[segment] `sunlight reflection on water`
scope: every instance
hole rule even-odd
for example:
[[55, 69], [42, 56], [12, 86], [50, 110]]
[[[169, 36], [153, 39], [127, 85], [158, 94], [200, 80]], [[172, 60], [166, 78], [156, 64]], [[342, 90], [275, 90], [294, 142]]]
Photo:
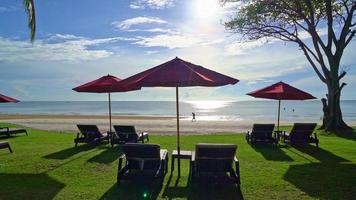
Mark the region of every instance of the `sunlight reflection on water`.
[[226, 107], [230, 106], [235, 101], [188, 101], [185, 103], [191, 104], [191, 106], [199, 112], [204, 113], [209, 112], [213, 112], [216, 110]]

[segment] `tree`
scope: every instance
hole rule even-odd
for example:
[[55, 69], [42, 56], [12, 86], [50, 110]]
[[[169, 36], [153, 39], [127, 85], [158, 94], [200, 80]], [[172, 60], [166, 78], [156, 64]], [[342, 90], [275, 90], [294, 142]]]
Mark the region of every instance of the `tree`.
[[34, 42], [35, 38], [36, 28], [36, 22], [35, 13], [34, 0], [23, 0], [24, 6], [28, 15], [28, 26], [30, 30], [30, 36], [31, 42]]
[[[284, 41], [297, 43], [313, 69], [319, 78], [327, 87], [327, 112], [323, 115], [327, 115], [327, 120], [324, 129], [329, 130], [337, 130], [349, 127], [343, 120], [340, 105], [340, 100], [341, 92], [346, 84], [340, 80], [347, 74], [345, 70], [340, 69], [340, 64], [344, 51], [355, 35], [356, 17], [355, 11], [356, 5], [356, 0], [220, 0], [223, 4], [227, 3], [236, 2], [242, 3], [229, 21], [225, 22], [225, 27], [232, 32], [241, 34], [243, 39], [250, 40], [256, 40], [264, 38], [272, 38]], [[311, 40], [306, 39], [307, 34]]]

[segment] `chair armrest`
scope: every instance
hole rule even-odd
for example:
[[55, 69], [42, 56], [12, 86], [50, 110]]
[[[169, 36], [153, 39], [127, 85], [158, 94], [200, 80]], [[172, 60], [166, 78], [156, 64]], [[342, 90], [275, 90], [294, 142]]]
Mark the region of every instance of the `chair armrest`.
[[241, 183], [240, 172], [239, 162], [237, 158], [235, 157], [237, 156], [234, 156], [235, 168], [235, 176], [237, 180], [237, 183], [240, 184]]
[[285, 142], [287, 137], [289, 137], [290, 134], [286, 131], [284, 131], [283, 134], [283, 142]]
[[195, 162], [195, 151], [191, 151], [191, 161], [194, 162]]
[[78, 139], [79, 138], [81, 133], [78, 132], [76, 138]]
[[161, 161], [165, 160], [167, 157], [168, 151], [165, 149], [161, 149], [160, 152], [160, 157]]
[[234, 156], [234, 160], [235, 166], [237, 173], [239, 170], [239, 162], [236, 156]]
[[122, 163], [126, 156], [124, 155], [126, 154], [122, 154], [119, 158], [119, 162], [118, 169], [121, 170], [122, 168]]
[[9, 127], [0, 127], [0, 129], [6, 129], [8, 133], [9, 131]]
[[317, 134], [318, 133], [314, 132], [314, 138], [317, 139]]

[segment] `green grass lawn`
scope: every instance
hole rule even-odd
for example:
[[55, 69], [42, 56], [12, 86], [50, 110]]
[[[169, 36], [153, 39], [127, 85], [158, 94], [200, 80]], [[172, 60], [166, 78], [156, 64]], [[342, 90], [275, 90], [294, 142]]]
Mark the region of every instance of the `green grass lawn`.
[[[189, 184], [188, 177], [188, 161], [182, 159], [182, 175], [180, 179], [177, 178], [177, 169], [170, 177], [170, 166], [162, 187], [158, 188], [144, 183], [124, 183], [117, 187], [116, 182], [117, 168], [120, 151], [118, 147], [112, 148], [108, 145], [93, 146], [81, 145], [74, 149], [73, 134], [67, 134], [29, 129], [29, 136], [20, 135], [9, 138], [0, 138], [0, 141], [9, 141], [14, 151], [11, 155], [7, 149], [0, 149], [0, 199], [97, 199], [143, 199], [143, 194], [148, 193], [154, 199], [306, 199], [356, 199], [356, 132], [349, 135], [340, 135], [319, 133], [320, 149], [312, 145], [302, 148], [295, 148], [282, 144], [277, 147], [269, 146], [252, 147], [247, 144], [242, 134], [187, 136], [181, 137], [181, 149], [193, 150], [195, 144], [200, 142], [221, 143], [234, 143], [238, 145], [237, 157], [240, 161], [241, 182], [241, 190], [230, 184], [209, 182], [201, 184]], [[157, 143], [171, 152], [176, 147], [176, 136], [150, 136], [150, 143]], [[159, 192], [153, 192], [152, 188]]]

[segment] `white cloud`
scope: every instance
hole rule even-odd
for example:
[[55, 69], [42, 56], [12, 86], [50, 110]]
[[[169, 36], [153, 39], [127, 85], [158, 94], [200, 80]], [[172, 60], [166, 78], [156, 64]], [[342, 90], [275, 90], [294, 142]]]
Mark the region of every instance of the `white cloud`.
[[165, 47], [171, 49], [180, 48], [184, 48], [189, 47], [200, 44], [203, 40], [198, 37], [192, 36], [191, 35], [179, 34], [174, 35], [164, 34], [160, 34], [162, 35], [158, 35], [150, 37], [141, 37], [139, 38], [140, 40], [134, 43], [145, 47]]
[[72, 35], [62, 35], [58, 34], [50, 37], [46, 39], [38, 39], [33, 45], [27, 41], [13, 40], [0, 37], [0, 60], [3, 61], [13, 62], [20, 61], [58, 61], [77, 62], [95, 60], [108, 57], [114, 53], [104, 49], [94, 49], [96, 50], [90, 49], [90, 47], [102, 45], [110, 43], [114, 43], [119, 41], [128, 40], [132, 40], [128, 38], [117, 37], [98, 39], [90, 39], [76, 36]]
[[178, 33], [177, 31], [169, 29], [155, 28], [151, 28], [153, 29], [129, 29], [125, 31], [132, 32], [143, 32], [158, 33], [165, 33], [174, 34]]
[[[246, 55], [250, 53], [249, 50], [256, 49], [254, 48], [260, 47], [267, 44], [270, 44], [278, 42], [282, 42], [281, 40], [273, 38], [261, 38], [261, 39], [249, 41], [243, 41], [235, 43], [227, 44], [224, 49], [227, 54], [230, 55]], [[306, 31], [302, 31], [298, 33], [299, 38], [303, 40], [311, 39], [311, 35]], [[323, 36], [327, 34], [327, 28], [321, 28], [316, 31], [318, 32], [320, 36]]]
[[288, 74], [304, 71], [306, 67], [307, 66], [292, 66], [280, 65], [262, 66], [256, 65], [256, 67], [254, 67], [250, 66], [245, 68], [239, 69], [240, 75], [241, 80], [245, 80], [246, 81], [251, 83], [249, 84], [254, 84], [254, 82], [263, 81], [268, 81], [267, 79], [275, 78], [277, 77], [281, 77]]
[[146, 51], [146, 55], [150, 55], [158, 53], [158, 51]]
[[136, 0], [132, 2], [131, 1], [130, 5], [129, 5], [131, 9], [143, 9], [147, 8], [156, 9], [163, 9], [171, 7], [175, 6], [174, 5], [174, 0]]
[[123, 21], [118, 21], [111, 23], [117, 28], [123, 30], [129, 29], [131, 27], [135, 25], [144, 24], [153, 24], [151, 23], [160, 24], [164, 24], [168, 22], [157, 17], [136, 17], [134, 18], [127, 19]]
[[5, 6], [7, 7], [3, 6], [0, 6], [0, 13], [11, 12], [19, 10], [19, 7], [13, 6]]
[[253, 49], [257, 47], [259, 47], [269, 42], [266, 41], [268, 40], [263, 39], [259, 39], [259, 40], [252, 41], [248, 41], [235, 43], [227, 44], [224, 48], [225, 52], [229, 55], [243, 55], [248, 54], [248, 50]]

